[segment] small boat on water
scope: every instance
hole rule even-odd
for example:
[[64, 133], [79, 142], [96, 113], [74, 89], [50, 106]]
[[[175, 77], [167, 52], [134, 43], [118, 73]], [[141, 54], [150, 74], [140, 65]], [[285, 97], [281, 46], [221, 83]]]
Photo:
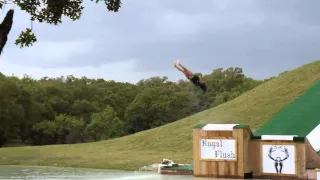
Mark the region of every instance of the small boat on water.
[[163, 159], [162, 163], [160, 165], [159, 163], [158, 172], [159, 174], [163, 174], [178, 175], [192, 175], [193, 173], [193, 166], [190, 164], [179, 164], [175, 163], [172, 161], [168, 159]]

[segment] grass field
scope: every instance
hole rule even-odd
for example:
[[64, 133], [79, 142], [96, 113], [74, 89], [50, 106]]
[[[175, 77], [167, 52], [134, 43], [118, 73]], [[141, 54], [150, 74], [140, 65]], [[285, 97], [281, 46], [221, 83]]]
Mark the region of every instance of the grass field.
[[35, 147], [20, 147], [4, 148], [0, 149], [0, 164], [21, 165], [38, 165], [61, 166], [82, 167], [112, 169], [135, 170], [140, 167], [146, 165], [159, 162], [163, 158], [168, 158], [180, 163], [192, 163], [192, 132], [193, 126], [200, 122], [203, 123], [240, 123], [250, 125], [253, 130], [260, 127], [265, 122], [269, 120], [284, 107], [309, 88], [318, 80], [320, 80], [320, 60], [284, 74], [227, 103], [221, 105], [167, 125], [128, 136], [111, 140], [98, 142], [72, 145], [62, 145]]

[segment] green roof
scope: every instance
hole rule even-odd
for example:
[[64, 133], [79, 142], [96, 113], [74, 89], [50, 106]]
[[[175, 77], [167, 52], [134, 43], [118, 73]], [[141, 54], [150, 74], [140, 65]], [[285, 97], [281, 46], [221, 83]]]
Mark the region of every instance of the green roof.
[[197, 129], [201, 129], [207, 124], [198, 124], [193, 128]]
[[191, 164], [187, 164], [183, 166], [181, 165], [177, 166], [169, 167], [164, 166], [163, 169], [174, 170], [181, 170], [181, 171], [185, 170], [192, 171], [193, 169], [193, 165]]
[[[235, 129], [249, 128], [248, 127], [250, 126], [243, 124], [237, 124], [239, 125], [235, 125], [234, 128]], [[193, 127], [196, 129], [200, 129], [207, 125], [208, 124], [198, 124]]]
[[241, 124], [237, 124], [239, 125], [234, 126], [234, 129], [240, 129], [249, 128], [249, 125]]
[[300, 137], [306, 137], [320, 122], [320, 81], [317, 81], [311, 88], [306, 91], [299, 97], [294, 101], [279, 112], [274, 118], [267, 122], [258, 130], [254, 134], [255, 136], [268, 135], [297, 135]]

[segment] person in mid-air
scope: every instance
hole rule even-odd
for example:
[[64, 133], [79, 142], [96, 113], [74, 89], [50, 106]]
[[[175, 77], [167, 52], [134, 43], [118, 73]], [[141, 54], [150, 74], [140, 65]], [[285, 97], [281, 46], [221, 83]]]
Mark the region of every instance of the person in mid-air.
[[205, 82], [201, 79], [201, 77], [195, 74], [181, 65], [179, 60], [178, 60], [174, 62], [174, 67], [176, 67], [179, 71], [183, 72], [186, 77], [196, 86], [199, 86], [203, 91], [205, 93], [207, 89]]

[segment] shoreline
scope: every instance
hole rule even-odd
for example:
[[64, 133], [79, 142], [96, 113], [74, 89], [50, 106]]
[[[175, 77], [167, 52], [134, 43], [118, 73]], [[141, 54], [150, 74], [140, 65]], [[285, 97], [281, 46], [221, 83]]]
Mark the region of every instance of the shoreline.
[[27, 167], [34, 168], [43, 168], [58, 169], [62, 168], [73, 169], [79, 169], [94, 170], [92, 171], [96, 170], [110, 171], [117, 172], [115, 171], [124, 172], [153, 172], [151, 171], [139, 171], [129, 170], [113, 169], [94, 168], [90, 167], [80, 167], [64, 166], [60, 166], [44, 165], [20, 165], [4, 164], [0, 164], [0, 168], [3, 167], [22, 167], [29, 168]]

